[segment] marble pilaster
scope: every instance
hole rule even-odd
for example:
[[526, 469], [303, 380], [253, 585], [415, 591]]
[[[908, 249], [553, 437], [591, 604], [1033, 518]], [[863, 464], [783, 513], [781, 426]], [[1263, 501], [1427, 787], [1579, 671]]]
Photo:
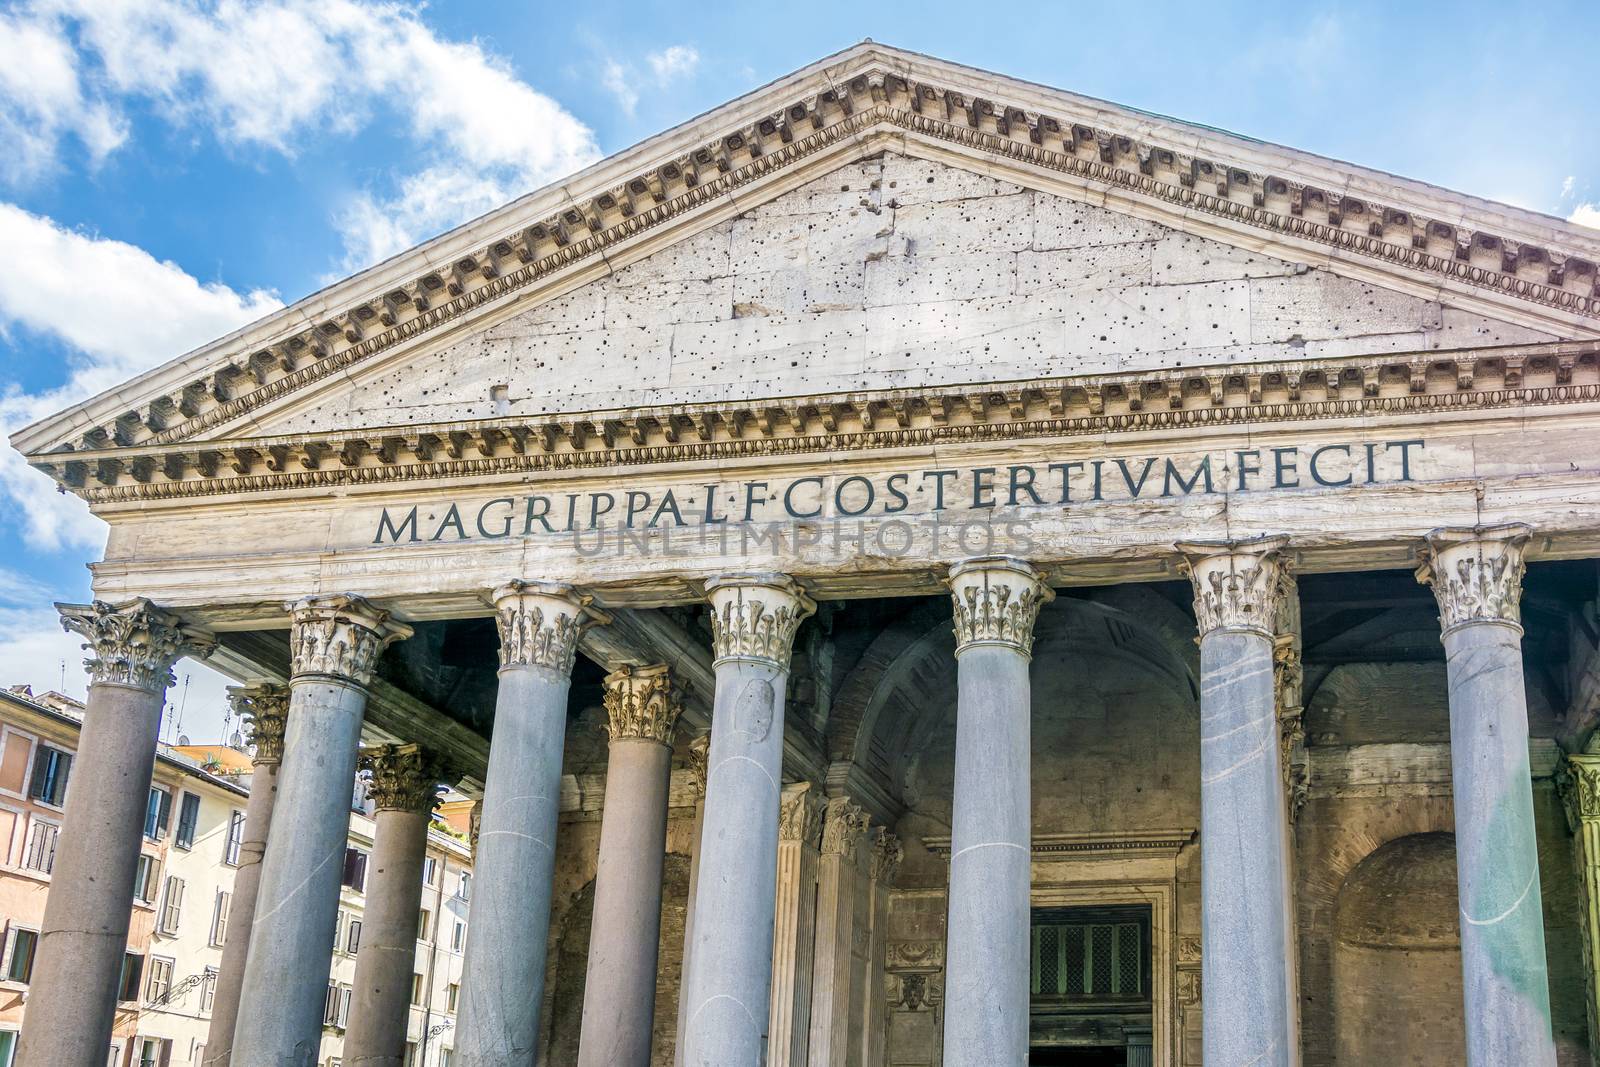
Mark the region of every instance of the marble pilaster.
[[500, 639], [499, 687], [475, 858], [475, 892], [471, 901], [454, 1048], [461, 1067], [494, 1067], [531, 1061], [536, 1053], [545, 975], [561, 773], [571, 673], [581, 630], [598, 615], [589, 606], [589, 598], [560, 585], [515, 581], [497, 589], [491, 597]]
[[1524, 548], [1532, 532], [1521, 523], [1470, 529], [1439, 529], [1428, 534], [1416, 576], [1433, 589], [1439, 608], [1449, 687], [1451, 750], [1468, 1063], [1472, 1067], [1515, 1062], [1533, 1067], [1555, 1064], [1528, 742], [1529, 737], [1521, 645], [1520, 603]]
[[1036, 615], [1053, 594], [1038, 571], [1020, 560], [987, 556], [959, 562], [949, 571], [959, 679], [945, 979], [944, 1056], [949, 1063], [986, 1063], [1015, 1067], [1025, 1063], [1028, 1054], [1031, 860], [1030, 789], [1031, 762], [1029, 666]]
[[709, 580], [716, 684], [700, 868], [697, 877], [693, 939], [684, 991], [689, 1006], [682, 1040], [686, 1067], [719, 1067], [760, 1062], [769, 1014], [785, 698], [793, 639], [800, 624], [816, 607], [794, 580], [777, 574], [743, 574]]
[[683, 946], [680, 961], [680, 983], [674, 1039], [674, 1067], [682, 1067], [684, 1046], [682, 1036], [685, 1032], [688, 1004], [684, 991], [684, 980], [687, 976], [693, 939], [693, 924], [705, 809], [705, 794], [710, 737], [709, 731], [695, 738], [689, 745], [688, 769], [696, 794], [688, 890], [685, 907]]
[[205, 1048], [204, 1067], [226, 1067], [230, 1062], [250, 935], [254, 920], [262, 866], [276, 800], [290, 698], [288, 686], [265, 683], [228, 689], [233, 710], [247, 726], [253, 767], [229, 909], [226, 939], [214, 987], [212, 1011]]
[[369, 795], [373, 803], [375, 827], [361, 937], [354, 976], [349, 1023], [343, 1047], [343, 1062], [351, 1067], [403, 1067], [416, 951], [417, 928], [422, 899], [428, 829], [445, 772], [441, 761], [419, 745], [381, 744], [361, 751], [360, 766], [371, 773]]
[[854, 952], [859, 923], [867, 919], [866, 911], [869, 819], [865, 811], [846, 797], [829, 798], [824, 810], [816, 895], [817, 907], [812, 988], [808, 1067], [841, 1067], [859, 1060], [859, 1048], [852, 1058], [852, 1040], [859, 1042], [862, 1034], [860, 1004], [856, 1003], [863, 991], [856, 978]]
[[578, 1067], [646, 1067], [650, 1064], [658, 963], [662, 878], [665, 855], [673, 730], [682, 706], [667, 665], [625, 667], [606, 676], [604, 685], [610, 744], [580, 1036]]
[[1298, 1062], [1297, 1008], [1292, 975], [1287, 809], [1275, 653], [1283, 600], [1283, 537], [1219, 543], [1179, 544], [1193, 586], [1201, 658], [1201, 804], [1203, 1039], [1205, 1063], [1225, 1067], [1288, 1065]]
[[172, 664], [182, 655], [206, 655], [213, 646], [209, 639], [183, 627], [177, 618], [140, 598], [121, 604], [57, 605], [64, 628], [84, 636], [90, 684], [83, 724], [70, 780], [29, 993], [26, 1019], [16, 1058], [21, 1067], [103, 1063], [113, 1030], [119, 975], [126, 949], [141, 834], [166, 689], [172, 684]]
[[349, 810], [357, 764], [359, 735], [372, 671], [382, 649], [412, 632], [360, 597], [336, 594], [313, 596], [285, 605], [292, 617], [290, 703], [273, 825], [294, 827], [293, 832], [268, 833], [242, 986], [231, 1061], [234, 1067], [301, 1067], [315, 1062], [320, 1044], [326, 987], [336, 926], [343, 857], [347, 846]]
[[[1580, 901], [1579, 924], [1583, 951], [1588, 1031], [1591, 1035], [1600, 1034], [1600, 754], [1570, 753], [1565, 756], [1558, 779], [1569, 828], [1574, 836], [1573, 858], [1579, 885]], [[1591, 1062], [1600, 1063], [1600, 1049], [1591, 1049]]]
[[768, 1067], [803, 1067], [807, 1064], [812, 1002], [813, 949], [816, 925], [818, 848], [822, 822], [823, 799], [813, 783], [801, 782], [784, 786], [780, 806], [777, 887], [775, 897], [774, 943], [768, 1033]]

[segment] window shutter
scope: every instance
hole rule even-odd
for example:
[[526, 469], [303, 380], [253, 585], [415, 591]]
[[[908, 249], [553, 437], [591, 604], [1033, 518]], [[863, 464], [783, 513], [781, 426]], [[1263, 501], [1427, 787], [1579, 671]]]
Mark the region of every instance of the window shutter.
[[49, 759], [51, 750], [41, 744], [36, 748], [32, 777], [29, 790], [30, 796], [36, 799], [46, 799], [45, 791], [48, 774]]
[[176, 843], [178, 846], [186, 849], [192, 846], [196, 832], [201, 798], [195, 794], [184, 792], [182, 799]]
[[162, 791], [159, 795], [157, 829], [159, 835], [164, 835], [169, 827], [172, 801], [172, 796], [170, 792]]

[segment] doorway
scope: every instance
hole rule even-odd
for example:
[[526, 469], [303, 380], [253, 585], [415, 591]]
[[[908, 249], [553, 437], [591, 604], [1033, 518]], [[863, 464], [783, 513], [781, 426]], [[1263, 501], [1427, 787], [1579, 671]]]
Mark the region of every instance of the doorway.
[[1030, 1050], [1028, 1062], [1031, 1067], [1126, 1067], [1126, 1052], [1125, 1048], [1105, 1047], [1037, 1047]]

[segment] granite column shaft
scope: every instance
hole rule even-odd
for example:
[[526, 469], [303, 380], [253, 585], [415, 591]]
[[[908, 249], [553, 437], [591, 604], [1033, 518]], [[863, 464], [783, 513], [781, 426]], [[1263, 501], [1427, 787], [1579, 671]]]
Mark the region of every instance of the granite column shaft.
[[461, 1067], [493, 1067], [532, 1063], [536, 1054], [545, 976], [559, 804], [559, 791], [571, 673], [589, 599], [563, 586], [515, 580], [491, 596], [500, 637], [500, 667], [496, 711], [475, 856], [475, 892], [471, 901], [454, 1048]]
[[793, 580], [778, 574], [721, 577], [706, 583], [712, 610], [716, 688], [708, 769], [706, 807], [694, 909], [692, 943], [684, 992], [689, 1004], [682, 1041], [685, 1067], [726, 1067], [760, 1062], [769, 1013], [785, 696], [792, 643], [799, 624], [815, 607]]
[[226, 938], [213, 993], [213, 1003], [205, 1049], [204, 1067], [226, 1067], [230, 1062], [249, 943], [259, 889], [261, 870], [275, 805], [290, 696], [286, 685], [265, 684], [228, 690], [235, 709], [250, 725], [250, 743], [254, 746], [253, 769], [229, 907]]
[[309, 1067], [317, 1062], [352, 800], [367, 682], [382, 648], [411, 631], [388, 620], [388, 614], [355, 596], [312, 596], [287, 606], [292, 611], [290, 705], [273, 824], [293, 830], [269, 834], [247, 954], [231, 1060], [234, 1067]]
[[1510, 1063], [1538, 1067], [1555, 1064], [1530, 764], [1519, 607], [1527, 526], [1510, 525], [1466, 530], [1436, 530], [1429, 535], [1419, 579], [1431, 585], [1439, 605], [1447, 667], [1451, 731], [1451, 753], [1468, 1065], [1477, 1067]]
[[210, 642], [184, 630], [175, 618], [141, 599], [122, 604], [58, 605], [64, 627], [85, 637], [90, 684], [83, 726], [71, 775], [30, 987], [27, 1012], [17, 1056], [19, 1067], [97, 1067], [105, 1061], [113, 1030], [120, 974], [127, 947], [135, 877], [165, 693], [172, 680], [171, 665], [181, 654], [209, 651]]
[[985, 556], [955, 564], [950, 573], [958, 663], [958, 705], [946, 950], [944, 1055], [950, 1063], [983, 1063], [1019, 1067], [1028, 1057], [1031, 862], [1030, 759], [1031, 696], [1029, 674], [1033, 626], [1041, 606], [1054, 596], [1037, 571], [1019, 560]]
[[666, 665], [622, 669], [607, 676], [605, 696], [610, 743], [580, 1035], [578, 1067], [648, 1067], [651, 1056], [672, 749], [672, 731], [681, 707]]

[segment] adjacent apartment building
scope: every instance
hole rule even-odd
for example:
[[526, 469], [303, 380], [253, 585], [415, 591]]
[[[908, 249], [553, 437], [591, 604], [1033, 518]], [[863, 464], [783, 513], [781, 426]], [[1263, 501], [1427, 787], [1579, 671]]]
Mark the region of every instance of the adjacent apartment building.
[[[202, 1063], [217, 972], [226, 933], [251, 777], [250, 754], [226, 745], [160, 746], [148, 799], [113, 1041], [108, 1051], [107, 1067], [188, 1067]], [[33, 962], [46, 902], [65, 798], [71, 783], [83, 705], [69, 696], [0, 689], [0, 1067], [10, 1067], [26, 1009]], [[407, 1064], [419, 1067], [449, 1067], [471, 882], [467, 832], [469, 802], [446, 799], [430, 836], [418, 924]], [[361, 929], [373, 829], [360, 782], [354, 785], [337, 939], [333, 947], [319, 1063], [339, 1067]]]

